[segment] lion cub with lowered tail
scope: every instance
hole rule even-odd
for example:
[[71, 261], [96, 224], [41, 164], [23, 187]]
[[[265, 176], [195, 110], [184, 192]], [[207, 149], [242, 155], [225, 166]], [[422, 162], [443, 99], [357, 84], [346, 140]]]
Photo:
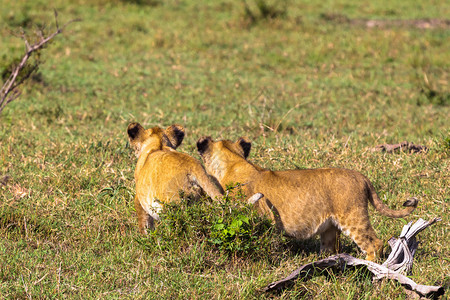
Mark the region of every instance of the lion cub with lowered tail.
[[259, 210], [267, 214], [289, 235], [299, 239], [309, 238], [316, 234], [320, 234], [321, 240], [321, 251], [327, 251], [336, 252], [337, 248], [339, 235], [341, 231], [350, 236], [365, 253], [368, 260], [374, 260], [382, 251], [383, 242], [377, 238], [376, 234], [369, 221], [368, 206], [368, 201], [383, 215], [396, 218], [407, 216], [414, 210], [418, 202], [414, 197], [403, 204], [406, 208], [398, 211], [388, 208], [378, 197], [371, 182], [362, 174], [351, 170], [334, 168], [320, 169], [309, 169], [278, 171], [265, 170], [247, 161], [251, 146], [251, 142], [244, 138], [240, 138], [234, 143], [228, 140], [214, 141], [209, 137], [205, 137], [198, 140], [197, 147], [209, 174], [215, 176], [224, 188], [229, 183], [242, 182], [244, 191], [248, 196], [260, 191], [265, 197], [255, 203]]
[[158, 214], [162, 207], [162, 204], [178, 200], [180, 191], [199, 196], [204, 192], [212, 198], [219, 197], [223, 194], [223, 190], [212, 181], [199, 161], [188, 155], [175, 150], [181, 143], [185, 134], [184, 128], [179, 125], [173, 125], [164, 130], [158, 127], [154, 127], [149, 129], [145, 129], [138, 123], [130, 123], [127, 130], [131, 147], [133, 147], [138, 158], [135, 173], [136, 194], [134, 202], [138, 220], [139, 231], [145, 234], [148, 227], [154, 228], [154, 221], [159, 219]]

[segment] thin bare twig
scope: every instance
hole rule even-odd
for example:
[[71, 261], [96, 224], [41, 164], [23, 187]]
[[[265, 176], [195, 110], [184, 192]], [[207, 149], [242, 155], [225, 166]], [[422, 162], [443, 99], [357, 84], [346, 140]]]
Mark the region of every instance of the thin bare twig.
[[0, 114], [6, 105], [16, 99], [20, 95], [20, 91], [16, 89], [20, 86], [20, 85], [24, 83], [38, 67], [37, 65], [34, 66], [25, 73], [24, 76], [17, 81], [17, 79], [20, 73], [27, 65], [27, 60], [31, 57], [33, 53], [43, 48], [45, 44], [51, 40], [57, 35], [63, 32], [64, 29], [70, 24], [74, 22], [80, 21], [80, 19], [75, 19], [68, 22], [61, 27], [59, 25], [57, 18], [58, 15], [56, 9], [54, 12], [55, 17], [56, 31], [50, 35], [46, 37], [43, 36], [42, 32], [39, 33], [40, 41], [31, 45], [27, 39], [24, 32], [22, 32], [22, 37], [24, 41], [26, 47], [26, 51], [19, 64], [13, 68], [10, 76], [5, 82], [2, 87], [0, 91]]

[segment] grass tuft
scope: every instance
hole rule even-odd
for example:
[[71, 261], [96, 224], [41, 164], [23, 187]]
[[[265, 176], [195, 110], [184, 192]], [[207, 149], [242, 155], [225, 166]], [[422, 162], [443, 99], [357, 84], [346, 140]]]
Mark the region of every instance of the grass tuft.
[[[166, 205], [160, 215], [161, 220], [148, 237], [137, 241], [149, 251], [163, 251], [181, 253], [193, 251], [197, 251], [199, 247], [207, 253], [213, 253], [217, 257], [223, 257], [219, 260], [231, 261], [240, 260], [263, 260], [269, 263], [279, 262], [285, 255], [288, 248], [288, 238], [281, 233], [268, 218], [257, 213], [250, 204], [245, 204], [242, 193], [238, 193], [237, 197], [224, 196], [221, 200], [212, 200], [206, 197], [200, 201], [195, 201], [187, 195], [181, 195], [179, 203]], [[193, 249], [192, 243], [197, 244]], [[232, 188], [227, 189], [229, 193]]]

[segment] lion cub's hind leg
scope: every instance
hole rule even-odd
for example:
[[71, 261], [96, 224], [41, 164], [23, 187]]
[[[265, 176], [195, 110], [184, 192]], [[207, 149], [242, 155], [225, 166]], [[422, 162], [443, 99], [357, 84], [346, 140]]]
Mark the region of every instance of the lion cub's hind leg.
[[142, 234], [146, 234], [147, 232], [146, 228], [150, 228], [153, 229], [154, 227], [154, 218], [147, 213], [143, 208], [138, 198], [136, 197], [135, 196], [134, 202], [136, 213], [137, 213], [138, 223], [139, 232]]
[[346, 219], [338, 218], [338, 222], [342, 230], [346, 235], [350, 236], [362, 251], [366, 253], [366, 260], [372, 261], [376, 258], [382, 255], [383, 246], [383, 242], [377, 237], [375, 232], [373, 228], [370, 223], [368, 213], [364, 214], [358, 214], [356, 218], [350, 219]]
[[321, 227], [322, 227], [322, 229], [320, 233], [320, 252], [323, 253], [335, 253], [339, 252], [339, 245], [340, 229], [336, 226], [335, 226], [331, 220], [327, 220]]

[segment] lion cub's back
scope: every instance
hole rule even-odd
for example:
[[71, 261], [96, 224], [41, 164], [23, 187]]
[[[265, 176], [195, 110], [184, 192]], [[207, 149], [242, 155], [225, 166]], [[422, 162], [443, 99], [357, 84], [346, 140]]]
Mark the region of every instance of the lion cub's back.
[[191, 170], [198, 167], [199, 162], [192, 157], [186, 154], [170, 150], [164, 150], [160, 151], [157, 151], [149, 155], [136, 181], [136, 192], [143, 196], [146, 198], [155, 198], [162, 202], [169, 202], [174, 198], [178, 198], [180, 189], [188, 193], [193, 192], [188, 176]]
[[252, 182], [252, 188], [251, 193], [259, 192], [265, 195], [280, 212], [281, 214], [292, 215], [296, 218], [300, 216], [304, 217], [308, 215], [314, 216], [323, 215], [324, 217], [335, 213], [339, 213], [351, 206], [358, 206], [367, 207], [367, 200], [368, 196], [367, 191], [366, 179], [361, 173], [352, 170], [335, 168], [326, 168], [322, 169], [306, 169], [282, 171], [263, 171], [257, 179]]
[[358, 172], [353, 170], [338, 168], [321, 168], [317, 169], [303, 169], [279, 171], [262, 171], [260, 177], [254, 183], [265, 189], [279, 190], [281, 186], [284, 188], [283, 192], [284, 194], [293, 193], [298, 193], [298, 191], [313, 189], [317, 192], [321, 190], [329, 192], [331, 190], [337, 189], [341, 191], [349, 188], [356, 189], [364, 188], [366, 180], [365, 176]]

